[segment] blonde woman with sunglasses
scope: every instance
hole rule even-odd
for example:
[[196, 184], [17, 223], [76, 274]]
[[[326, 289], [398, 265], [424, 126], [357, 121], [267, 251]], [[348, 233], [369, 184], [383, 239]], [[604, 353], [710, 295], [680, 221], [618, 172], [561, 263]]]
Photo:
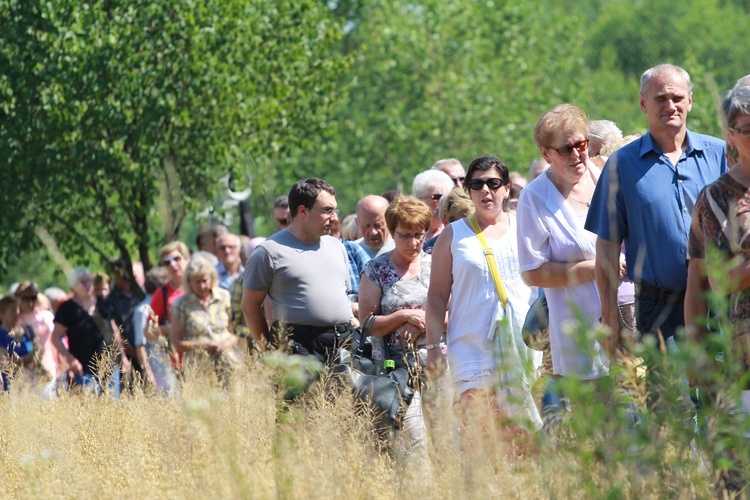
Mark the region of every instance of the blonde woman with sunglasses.
[[[609, 361], [599, 343], [590, 336], [582, 338], [581, 334], [598, 324], [601, 313], [600, 299], [595, 281], [595, 263], [596, 235], [583, 228], [600, 171], [589, 159], [587, 149], [589, 145], [588, 135], [589, 119], [581, 109], [569, 104], [564, 104], [542, 114], [534, 129], [534, 139], [543, 157], [550, 165], [549, 169], [529, 184], [521, 193], [517, 209], [519, 257], [523, 278], [528, 285], [544, 288], [549, 307], [550, 340], [554, 375], [558, 377], [572, 377], [579, 380], [594, 380], [609, 376]], [[583, 317], [584, 325], [579, 325], [578, 319]]]

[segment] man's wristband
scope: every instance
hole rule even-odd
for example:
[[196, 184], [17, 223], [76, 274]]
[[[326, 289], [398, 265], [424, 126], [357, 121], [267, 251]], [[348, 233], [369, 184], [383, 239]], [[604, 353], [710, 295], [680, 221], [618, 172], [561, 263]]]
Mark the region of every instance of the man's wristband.
[[429, 350], [436, 349], [440, 347], [440, 343], [435, 343], [431, 344], [428, 344], [423, 346], [424, 349]]

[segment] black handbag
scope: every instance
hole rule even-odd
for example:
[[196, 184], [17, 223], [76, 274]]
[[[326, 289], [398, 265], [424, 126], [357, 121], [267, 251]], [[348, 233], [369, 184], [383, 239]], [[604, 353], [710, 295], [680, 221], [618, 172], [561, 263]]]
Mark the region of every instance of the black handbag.
[[527, 347], [538, 351], [549, 352], [550, 348], [549, 329], [549, 311], [546, 296], [543, 291], [540, 295], [529, 308], [522, 329], [523, 340]]
[[[331, 371], [341, 384], [349, 388], [358, 400], [362, 401], [371, 407], [382, 425], [398, 428], [404, 413], [412, 400], [414, 392], [409, 371], [406, 367], [396, 368], [385, 368], [383, 361], [379, 362], [363, 355], [366, 338], [376, 315], [370, 315], [364, 321], [361, 329], [355, 331], [349, 348], [339, 347]], [[388, 342], [385, 340], [386, 357], [389, 357]]]

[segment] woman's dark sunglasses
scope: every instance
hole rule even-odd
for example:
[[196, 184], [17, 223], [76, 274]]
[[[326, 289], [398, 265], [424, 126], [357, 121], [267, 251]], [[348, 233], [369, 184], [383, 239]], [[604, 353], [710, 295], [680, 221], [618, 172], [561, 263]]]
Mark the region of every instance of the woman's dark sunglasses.
[[550, 147], [547, 149], [552, 149], [556, 151], [560, 155], [564, 157], [569, 156], [575, 148], [581, 155], [585, 151], [586, 151], [589, 145], [589, 139], [585, 139], [572, 145], [566, 145], [562, 147], [558, 148]]
[[506, 184], [502, 179], [498, 178], [491, 178], [486, 180], [478, 179], [473, 179], [468, 182], [468, 186], [470, 190], [478, 191], [482, 189], [485, 184], [487, 185], [488, 189], [494, 191]]

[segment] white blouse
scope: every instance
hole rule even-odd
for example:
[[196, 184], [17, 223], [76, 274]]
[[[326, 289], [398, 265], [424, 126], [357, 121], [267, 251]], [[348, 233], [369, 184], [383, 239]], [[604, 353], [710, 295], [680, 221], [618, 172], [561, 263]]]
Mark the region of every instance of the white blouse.
[[[522, 190], [517, 209], [519, 259], [522, 272], [533, 270], [548, 262], [576, 262], [595, 259], [596, 235], [584, 229], [583, 222], [547, 176], [541, 175]], [[607, 376], [609, 371], [609, 361], [598, 342], [591, 335], [592, 328], [599, 323], [601, 312], [600, 300], [595, 280], [545, 289], [549, 308], [550, 334], [553, 368], [555, 374], [586, 380]], [[594, 167], [589, 167], [596, 178], [599, 171]], [[584, 323], [579, 326], [577, 312]]]

